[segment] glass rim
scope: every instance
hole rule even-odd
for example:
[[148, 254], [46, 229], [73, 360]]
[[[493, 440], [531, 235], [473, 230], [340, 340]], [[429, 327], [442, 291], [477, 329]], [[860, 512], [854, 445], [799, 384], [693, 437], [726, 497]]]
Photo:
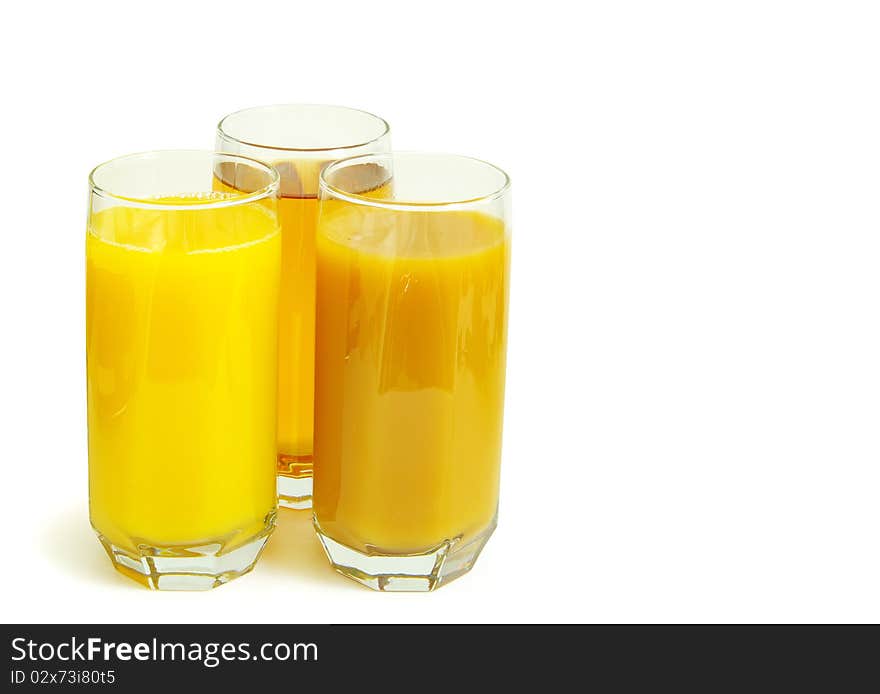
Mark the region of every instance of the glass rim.
[[[227, 141], [262, 150], [286, 152], [297, 152], [312, 153], [354, 149], [369, 146], [387, 136], [390, 132], [390, 125], [384, 118], [365, 110], [351, 107], [331, 104], [305, 103], [282, 103], [247, 107], [227, 114], [221, 118], [216, 127], [218, 136]], [[300, 147], [280, 146], [254, 142], [244, 138], [234, 137], [223, 129], [224, 122], [233, 117], [249, 112], [263, 109], [288, 108], [295, 108], [298, 107], [319, 108], [348, 111], [363, 114], [381, 123], [382, 130], [377, 136], [355, 143], [329, 147]]]
[[[473, 205], [477, 203], [489, 202], [501, 198], [508, 193], [511, 187], [511, 178], [503, 169], [487, 161], [472, 156], [439, 152], [404, 150], [404, 151], [377, 152], [362, 154], [337, 160], [324, 167], [319, 175], [319, 192], [326, 191], [334, 197], [354, 204], [396, 210], [434, 210], [444, 208], [453, 208]], [[458, 159], [481, 165], [491, 169], [500, 174], [502, 178], [502, 184], [493, 191], [482, 195], [456, 200], [432, 201], [426, 202], [399, 200], [385, 200], [343, 190], [327, 181], [327, 175], [340, 168], [362, 159], [374, 159], [384, 157], [392, 160], [397, 157], [416, 157]]]
[[[280, 185], [280, 174], [273, 166], [257, 159], [243, 155], [209, 150], [189, 149], [164, 149], [162, 150], [150, 150], [122, 155], [105, 161], [94, 167], [89, 173], [88, 178], [91, 194], [101, 198], [113, 201], [123, 206], [152, 209], [173, 210], [200, 210], [230, 207], [256, 202], [263, 199], [276, 196]], [[160, 202], [153, 198], [143, 198], [120, 195], [96, 184], [95, 175], [104, 167], [127, 160], [144, 159], [157, 159], [171, 155], [192, 155], [209, 156], [213, 159], [221, 158], [238, 161], [263, 171], [269, 176], [269, 183], [256, 191], [249, 193], [239, 193], [223, 199], [214, 199], [196, 200], [183, 204], [172, 204]]]

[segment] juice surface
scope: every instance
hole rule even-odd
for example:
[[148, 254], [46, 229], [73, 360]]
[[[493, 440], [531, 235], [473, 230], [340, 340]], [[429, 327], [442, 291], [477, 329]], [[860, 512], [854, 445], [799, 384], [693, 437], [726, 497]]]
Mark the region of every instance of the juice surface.
[[333, 538], [363, 552], [372, 547], [387, 553], [420, 552], [457, 537], [465, 540], [489, 526], [497, 507], [503, 410], [509, 261], [509, 242], [502, 221], [481, 213], [400, 211], [325, 200], [316, 240], [317, 274], [315, 466], [314, 511], [323, 530]]
[[199, 210], [196, 198], [162, 198], [171, 205], [193, 203], [192, 211], [114, 207], [93, 214], [87, 236], [87, 342], [90, 510], [93, 527], [115, 544], [135, 550], [137, 544], [191, 546], [218, 541], [228, 549], [258, 533], [275, 506], [275, 419], [278, 288], [281, 248], [276, 215], [258, 204]]

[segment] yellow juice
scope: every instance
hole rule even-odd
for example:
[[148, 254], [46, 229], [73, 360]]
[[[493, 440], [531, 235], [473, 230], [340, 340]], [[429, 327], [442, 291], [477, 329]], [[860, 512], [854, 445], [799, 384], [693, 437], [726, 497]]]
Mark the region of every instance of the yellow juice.
[[135, 552], [139, 545], [164, 547], [220, 543], [224, 552], [260, 532], [275, 507], [275, 420], [278, 286], [282, 245], [275, 214], [258, 203], [200, 210], [197, 198], [182, 197], [157, 200], [189, 209], [113, 207], [93, 214], [87, 236], [87, 346], [90, 510], [93, 527], [110, 542]]
[[403, 211], [325, 200], [316, 237], [317, 295], [315, 397], [315, 515], [323, 531], [335, 540], [362, 552], [417, 553], [458, 537], [465, 542], [491, 524], [497, 509], [503, 409], [510, 243], [502, 221], [481, 213]]

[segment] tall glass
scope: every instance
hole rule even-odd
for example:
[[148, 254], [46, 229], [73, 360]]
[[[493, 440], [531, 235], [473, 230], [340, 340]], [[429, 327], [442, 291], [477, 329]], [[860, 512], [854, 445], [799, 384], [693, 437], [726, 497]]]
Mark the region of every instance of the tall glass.
[[[86, 318], [90, 518], [116, 569], [151, 588], [193, 590], [212, 588], [251, 570], [274, 526], [276, 507], [274, 479], [277, 357], [277, 311], [282, 245], [277, 216], [278, 173], [267, 165], [245, 157], [196, 151], [162, 151], [125, 156], [97, 166], [90, 175], [90, 204], [86, 242], [87, 279]], [[217, 192], [217, 178], [233, 182], [238, 192]]]
[[376, 590], [431, 590], [469, 571], [495, 527], [498, 501], [505, 371], [510, 244], [508, 176], [498, 168], [479, 160], [448, 155], [395, 153], [358, 156], [328, 166], [321, 175], [321, 202], [316, 239], [317, 275], [315, 467], [315, 526], [330, 561], [339, 572]]
[[313, 445], [315, 277], [314, 237], [317, 212], [318, 178], [323, 165], [343, 157], [388, 150], [390, 145], [389, 126], [383, 119], [359, 110], [336, 106], [298, 104], [254, 107], [228, 115], [218, 123], [217, 150], [244, 154], [273, 164], [281, 174], [279, 213], [282, 228], [283, 264], [279, 318], [278, 457], [277, 464], [279, 505], [291, 508], [311, 508]]

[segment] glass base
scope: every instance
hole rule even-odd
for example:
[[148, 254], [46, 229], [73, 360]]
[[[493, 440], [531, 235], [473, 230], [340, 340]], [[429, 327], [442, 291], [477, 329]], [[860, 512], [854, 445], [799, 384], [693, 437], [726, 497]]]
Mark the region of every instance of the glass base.
[[279, 453], [277, 464], [277, 483], [278, 505], [285, 508], [296, 509], [310, 509], [312, 505], [312, 455], [294, 456]]
[[423, 553], [402, 555], [381, 554], [374, 550], [367, 553], [354, 549], [336, 541], [324, 532], [315, 518], [314, 525], [331, 565], [339, 573], [377, 591], [400, 592], [424, 592], [431, 591], [461, 576], [470, 570], [497, 525], [497, 516], [484, 531], [463, 545], [460, 537], [444, 541], [434, 548]]
[[96, 531], [98, 537], [116, 569], [123, 574], [149, 588], [157, 590], [190, 591], [207, 590], [219, 586], [252, 570], [276, 524], [274, 511], [267, 519], [265, 528], [250, 540], [230, 551], [223, 552], [223, 545], [219, 542], [190, 547], [177, 546], [161, 547], [138, 545], [138, 553], [118, 547]]

